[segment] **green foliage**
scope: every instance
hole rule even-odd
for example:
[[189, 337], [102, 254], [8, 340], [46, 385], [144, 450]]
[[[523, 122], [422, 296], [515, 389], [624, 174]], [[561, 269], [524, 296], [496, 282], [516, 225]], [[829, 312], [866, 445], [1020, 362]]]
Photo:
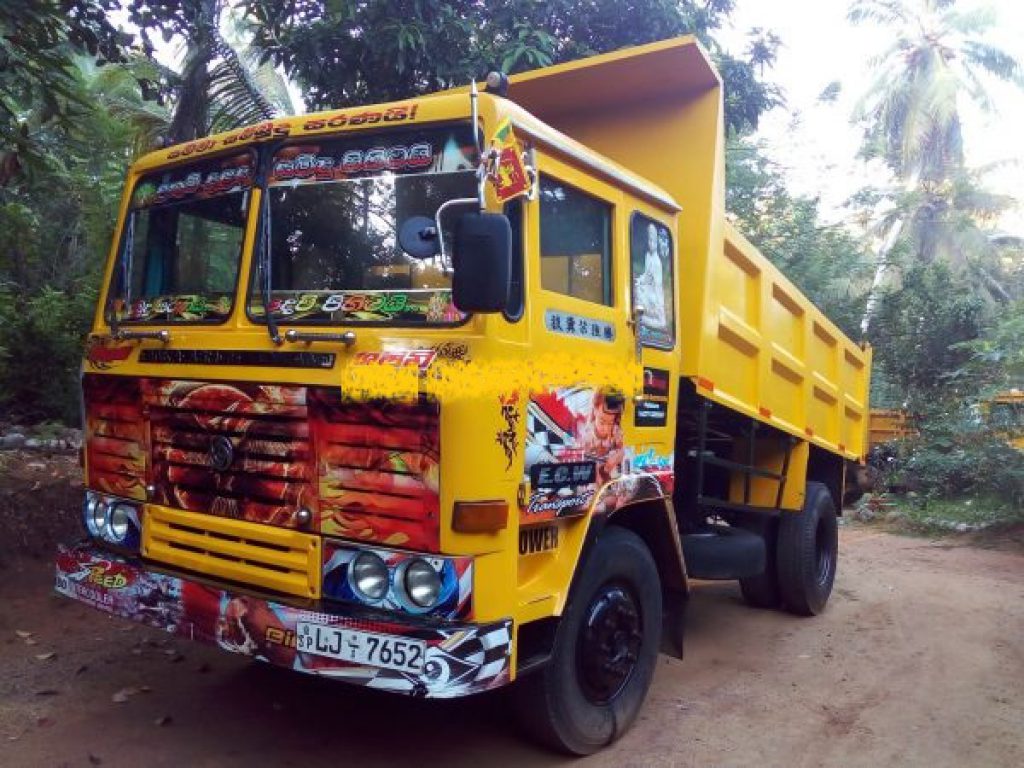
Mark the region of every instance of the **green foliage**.
[[186, 141], [213, 133], [271, 118], [277, 113], [276, 107], [264, 93], [252, 70], [221, 32], [220, 23], [226, 4], [223, 0], [138, 0], [128, 7], [129, 17], [138, 28], [148, 51], [153, 50], [152, 35], [157, 33], [166, 41], [176, 38], [186, 41], [187, 51], [182, 73], [163, 71], [160, 86], [162, 91], [173, 97], [173, 116], [167, 131], [168, 138], [174, 142]]
[[727, 208], [740, 230], [845, 332], [855, 338], [872, 266], [865, 245], [842, 226], [823, 226], [820, 220], [818, 200], [793, 195], [787, 190], [784, 175], [767, 160], [749, 140], [734, 138], [727, 144]]
[[131, 38], [117, 31], [106, 14], [119, 6], [115, 0], [5, 0], [0, 5], [0, 186], [7, 184], [19, 171], [46, 163], [46, 154], [38, 145], [38, 132], [52, 123], [68, 124], [74, 117], [76, 110], [84, 106], [75, 85], [76, 70], [73, 57], [86, 53], [99, 62], [122, 61]]
[[512, 73], [691, 32], [697, 35], [714, 50], [728, 86], [726, 116], [729, 129], [737, 131], [756, 126], [759, 115], [778, 101], [778, 93], [760, 80], [759, 71], [772, 61], [779, 41], [767, 33], [755, 35], [745, 61], [728, 56], [715, 47], [710, 37], [732, 10], [734, 0], [645, 0], [581, 2], [577, 0], [496, 0], [487, 4], [469, 0], [425, 2], [310, 0], [250, 0], [244, 4], [250, 17], [256, 21], [255, 45], [299, 82], [312, 109], [324, 109], [392, 100], [463, 84], [496, 68]]
[[61, 291], [48, 287], [29, 297], [7, 289], [0, 289], [0, 350], [4, 364], [0, 374], [0, 405], [19, 418], [30, 420], [49, 418], [71, 423], [77, 423], [79, 403], [77, 371], [80, 366], [85, 333], [91, 320], [96, 300], [95, 287], [81, 285], [72, 290]]
[[875, 366], [903, 396], [902, 404], [917, 414], [939, 404], [957, 403], [978, 393], [959, 390], [946, 376], [968, 363], [972, 353], [961, 344], [977, 339], [984, 329], [989, 318], [984, 300], [969, 291], [946, 264], [916, 265], [906, 268], [900, 285], [881, 296], [876, 320], [868, 337], [875, 349]]
[[964, 343], [956, 347], [957, 352], [966, 354], [967, 358], [961, 366], [949, 372], [948, 377], [963, 391], [977, 392], [981, 396], [992, 395], [1015, 388], [1024, 390], [1024, 299], [1001, 308], [992, 324], [976, 339]]
[[1018, 514], [1024, 513], [1024, 452], [1012, 447], [997, 433], [988, 428], [976, 407], [965, 405], [958, 408], [940, 411], [933, 408], [920, 420], [921, 436], [901, 443], [890, 482], [916, 492], [925, 503], [937, 499], [986, 499]]
[[140, 134], [168, 120], [155, 104], [145, 101], [131, 63], [98, 67], [80, 58], [68, 82], [77, 104], [76, 119], [72, 123], [51, 122], [35, 134], [36, 150], [47, 159], [32, 174], [20, 176], [0, 191], [0, 349], [5, 363], [0, 368], [0, 407], [29, 419], [53, 418], [77, 421], [78, 398], [76, 372], [80, 363], [84, 336], [91, 318], [102, 268], [111, 241], [125, 170], [139, 144]]

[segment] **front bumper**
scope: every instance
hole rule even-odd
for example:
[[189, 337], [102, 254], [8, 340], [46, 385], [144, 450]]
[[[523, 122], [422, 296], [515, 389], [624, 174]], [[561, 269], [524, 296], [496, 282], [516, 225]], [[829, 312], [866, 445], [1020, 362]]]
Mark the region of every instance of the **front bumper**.
[[[59, 546], [56, 564], [56, 591], [105, 612], [130, 619], [170, 633], [301, 672], [325, 676], [376, 689], [435, 698], [459, 697], [502, 686], [509, 681], [512, 623], [428, 625], [400, 619], [351, 616], [341, 612], [321, 612], [299, 608], [148, 569], [144, 563], [109, 553], [87, 543], [71, 547]], [[295, 651], [296, 626], [300, 621], [417, 639], [428, 643], [424, 673], [418, 674], [356, 664]]]

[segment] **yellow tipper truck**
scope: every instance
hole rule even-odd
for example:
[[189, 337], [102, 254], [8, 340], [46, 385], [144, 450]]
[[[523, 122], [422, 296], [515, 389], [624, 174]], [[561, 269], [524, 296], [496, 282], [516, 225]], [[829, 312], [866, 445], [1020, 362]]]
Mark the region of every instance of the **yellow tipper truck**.
[[86, 541], [58, 550], [57, 591], [101, 610], [282, 666], [359, 685], [425, 697], [460, 697], [512, 683], [524, 720], [543, 742], [570, 753], [588, 754], [613, 741], [633, 723], [648, 690], [661, 646], [681, 656], [684, 611], [693, 579], [738, 579], [748, 603], [809, 615], [823, 611], [836, 573], [838, 514], [846, 464], [863, 460], [871, 352], [848, 339], [725, 220], [722, 83], [700, 45], [683, 37], [507, 78], [491, 74], [482, 93], [475, 87], [392, 103], [280, 119], [156, 151], [130, 168], [105, 280], [82, 367]]

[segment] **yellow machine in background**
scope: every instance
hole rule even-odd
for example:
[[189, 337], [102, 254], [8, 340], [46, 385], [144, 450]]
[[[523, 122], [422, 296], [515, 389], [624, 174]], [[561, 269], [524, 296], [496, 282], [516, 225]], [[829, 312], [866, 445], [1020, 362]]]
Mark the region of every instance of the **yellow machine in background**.
[[868, 447], [869, 451], [878, 446], [893, 441], [915, 436], [918, 432], [908, 411], [900, 409], [891, 409], [871, 408], [869, 418], [869, 428]]
[[994, 396], [984, 403], [986, 420], [989, 426], [1012, 446], [1024, 451], [1024, 391], [1012, 389]]
[[852, 342], [724, 219], [723, 85], [704, 51], [693, 38], [679, 38], [515, 76], [489, 76], [487, 92], [461, 90], [387, 104], [281, 119], [154, 152], [132, 166], [83, 369], [87, 541], [58, 553], [57, 591], [105, 610], [296, 670], [391, 691], [434, 697], [463, 696], [515, 681], [521, 715], [539, 738], [559, 749], [585, 755], [616, 739], [634, 721], [649, 687], [662, 637], [681, 654], [683, 617], [692, 579], [738, 579], [748, 603], [810, 615], [825, 609], [837, 567], [837, 521], [848, 463], [864, 460], [871, 350]]

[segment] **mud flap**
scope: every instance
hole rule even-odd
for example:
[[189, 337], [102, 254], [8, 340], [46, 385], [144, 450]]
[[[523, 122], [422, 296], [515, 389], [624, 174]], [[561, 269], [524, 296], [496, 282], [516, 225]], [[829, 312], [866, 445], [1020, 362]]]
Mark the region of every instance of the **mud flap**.
[[663, 619], [660, 652], [679, 659], [684, 659], [684, 643], [686, 611], [688, 604], [688, 593], [676, 590], [666, 590], [663, 595]]

